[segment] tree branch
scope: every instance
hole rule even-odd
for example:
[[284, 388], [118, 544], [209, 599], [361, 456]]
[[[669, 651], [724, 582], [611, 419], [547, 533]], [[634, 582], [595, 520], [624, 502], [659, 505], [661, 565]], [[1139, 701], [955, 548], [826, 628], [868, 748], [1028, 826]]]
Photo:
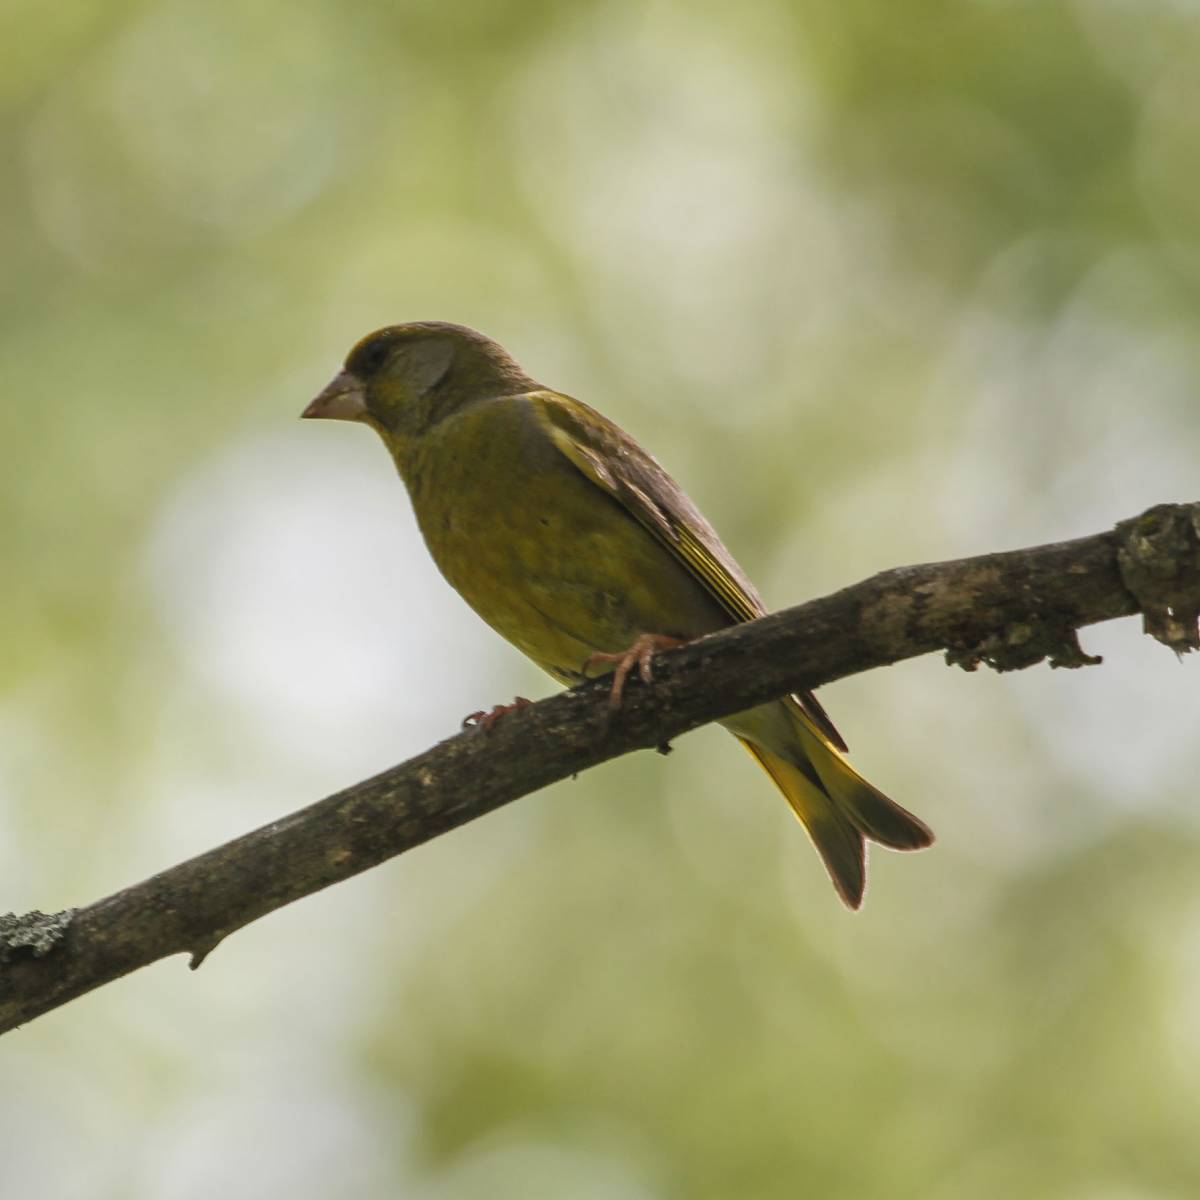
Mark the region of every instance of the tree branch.
[[607, 680], [594, 680], [507, 716], [490, 731], [471, 728], [394, 768], [86, 907], [59, 914], [0, 918], [0, 1033], [166, 955], [189, 952], [194, 967], [227, 935], [277, 908], [356, 874], [524, 795], [628, 751], [662, 746], [686, 731], [774, 698], [938, 649], [967, 670], [983, 663], [1002, 670], [1026, 667], [1047, 657], [1053, 667], [1099, 662], [1081, 651], [1075, 631], [1085, 625], [1142, 612], [1146, 630], [1179, 653], [1200, 647], [1200, 504], [1159, 506], [1107, 533], [1029, 549], [891, 570], [823, 598], [726, 630], [656, 658], [654, 687], [630, 686], [620, 713], [609, 717]]

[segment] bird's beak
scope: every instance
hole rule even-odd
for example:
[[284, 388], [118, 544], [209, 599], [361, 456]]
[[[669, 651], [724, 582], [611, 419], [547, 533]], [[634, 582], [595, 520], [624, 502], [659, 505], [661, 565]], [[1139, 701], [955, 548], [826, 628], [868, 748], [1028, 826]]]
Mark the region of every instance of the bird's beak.
[[367, 411], [362, 382], [349, 372], [341, 371], [301, 413], [302, 418], [333, 419], [360, 421], [366, 417]]

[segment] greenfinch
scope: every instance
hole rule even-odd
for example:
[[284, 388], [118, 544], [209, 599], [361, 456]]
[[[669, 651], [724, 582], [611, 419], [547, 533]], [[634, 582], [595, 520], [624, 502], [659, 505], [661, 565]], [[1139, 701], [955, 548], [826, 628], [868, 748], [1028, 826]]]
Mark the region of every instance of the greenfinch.
[[[662, 467], [626, 433], [588, 405], [538, 384], [498, 343], [467, 327], [441, 322], [418, 322], [381, 328], [355, 344], [342, 369], [302, 415], [362, 422], [377, 431], [395, 461], [430, 553], [446, 579], [487, 623], [562, 684], [571, 685], [591, 675], [614, 670], [614, 700], [634, 666], [648, 680], [653, 652], [762, 615], [767, 611], [755, 588], [700, 512]], [[756, 707], [722, 721], [769, 774], [805, 827], [845, 904], [856, 909], [863, 901], [867, 839], [898, 850], [922, 849], [934, 840], [929, 827], [864, 780], [845, 759], [846, 745], [813, 694], [803, 693]]]

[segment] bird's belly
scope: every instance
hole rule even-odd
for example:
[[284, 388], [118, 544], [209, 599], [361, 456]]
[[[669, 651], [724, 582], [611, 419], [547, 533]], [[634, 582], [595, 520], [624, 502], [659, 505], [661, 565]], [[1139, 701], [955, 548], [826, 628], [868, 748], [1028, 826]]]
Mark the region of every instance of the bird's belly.
[[[424, 498], [413, 495], [419, 522], [430, 550], [444, 576], [486, 622], [562, 682], [580, 678], [584, 662], [595, 652], [617, 653], [626, 649], [640, 633], [661, 633], [690, 639], [728, 624], [728, 619], [701, 585], [646, 529], [557, 453], [534, 472], [503, 470], [507, 463], [477, 463], [470, 480], [429, 479]], [[452, 501], [440, 503], [432, 499], [434, 492]]]
[[577, 516], [530, 514], [511, 509], [504, 514], [490, 513], [478, 521], [463, 511], [436, 557], [447, 579], [485, 621], [535, 661], [562, 679], [579, 678], [585, 661], [595, 652], [617, 653], [627, 648], [640, 633], [657, 632], [690, 638], [717, 627], [696, 583], [678, 573], [671, 555], [631, 522], [631, 531], [597, 527]]

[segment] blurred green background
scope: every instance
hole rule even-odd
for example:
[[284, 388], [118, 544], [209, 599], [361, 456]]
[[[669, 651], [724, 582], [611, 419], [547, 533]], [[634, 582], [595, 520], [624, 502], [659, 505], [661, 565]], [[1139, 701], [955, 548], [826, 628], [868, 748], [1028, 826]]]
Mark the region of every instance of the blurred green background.
[[[425, 748], [476, 708], [552, 686], [478, 622], [434, 573], [386, 455], [365, 430], [295, 420], [359, 334], [394, 320], [460, 320], [500, 339], [535, 376], [603, 408], [672, 468], [776, 606], [797, 602], [886, 567], [1092, 533], [1159, 501], [1196, 499], [1200, 448], [1200, 10], [1189, 2], [1092, 0], [408, 3], [7, 0], [0, 37], [0, 314], [0, 909], [55, 908], [92, 900]], [[931, 657], [824, 689], [862, 772], [935, 825], [940, 845], [919, 857], [876, 853], [865, 912], [844, 913], [786, 805], [727, 736], [712, 729], [549, 790], [237, 934], [194, 976], [173, 959], [72, 1004], [0, 1042], [0, 1176], [6, 1195], [87, 1200], [351, 1197], [424, 1200], [828, 1198], [1162, 1200], [1200, 1196], [1199, 675], [1123, 622], [1084, 635], [1101, 669], [965, 675]]]

